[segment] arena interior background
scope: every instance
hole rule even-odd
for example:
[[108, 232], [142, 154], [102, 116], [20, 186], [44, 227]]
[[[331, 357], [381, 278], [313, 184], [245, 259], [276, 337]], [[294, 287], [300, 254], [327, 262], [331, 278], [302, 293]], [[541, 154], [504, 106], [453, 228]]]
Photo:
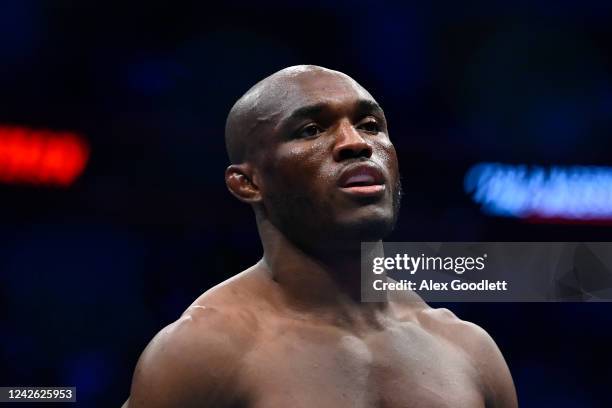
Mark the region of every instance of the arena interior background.
[[[479, 162], [543, 165], [611, 165], [612, 153], [612, 5], [591, 1], [477, 2], [433, 1], [416, 7], [397, 2], [379, 4], [363, 1], [226, 2], [111, 2], [13, 0], [0, 2], [0, 126], [17, 126], [36, 132], [44, 130], [77, 132], [87, 143], [91, 152], [83, 174], [67, 188], [12, 181], [0, 184], [0, 385], [76, 385], [80, 407], [119, 406], [128, 395], [132, 371], [140, 352], [157, 331], [175, 319], [200, 293], [254, 263], [261, 253], [252, 212], [227, 193], [222, 176], [227, 165], [223, 135], [225, 116], [235, 100], [257, 80], [285, 66], [309, 62], [346, 72], [371, 91], [385, 109], [399, 156], [405, 194], [399, 224], [390, 241], [611, 241], [610, 223], [529, 220], [485, 215], [462, 188], [467, 169]], [[494, 337], [509, 362], [522, 407], [609, 407], [612, 376], [612, 304], [464, 304], [446, 305], [461, 317], [481, 325]]]

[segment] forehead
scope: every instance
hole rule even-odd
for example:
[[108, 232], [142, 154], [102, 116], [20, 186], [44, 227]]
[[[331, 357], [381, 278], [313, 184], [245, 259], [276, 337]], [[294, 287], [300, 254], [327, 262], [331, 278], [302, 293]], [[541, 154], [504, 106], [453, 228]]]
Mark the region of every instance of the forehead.
[[339, 108], [353, 106], [358, 100], [369, 100], [374, 101], [373, 97], [362, 87], [350, 77], [337, 71], [325, 70], [309, 70], [286, 73], [273, 78], [256, 91], [254, 105], [258, 122], [266, 122], [270, 124], [276, 124], [296, 110], [303, 107], [313, 105], [328, 105], [333, 108]]
[[332, 105], [336, 105], [351, 104], [358, 100], [373, 100], [372, 96], [354, 80], [346, 75], [333, 71], [325, 71], [324, 70], [299, 74], [286, 78], [282, 81], [285, 86], [286, 93], [281, 101], [286, 114], [298, 108], [305, 106], [322, 103]]

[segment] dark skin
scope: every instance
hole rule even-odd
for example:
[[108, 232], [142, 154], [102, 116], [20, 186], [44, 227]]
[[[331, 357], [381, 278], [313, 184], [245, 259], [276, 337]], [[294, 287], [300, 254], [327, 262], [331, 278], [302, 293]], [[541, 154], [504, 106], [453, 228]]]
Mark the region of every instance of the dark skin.
[[[135, 370], [130, 399], [125, 405], [131, 408], [204, 407], [517, 407], [516, 393], [507, 365], [491, 337], [478, 326], [462, 321], [445, 309], [432, 309], [411, 293], [390, 294], [386, 301], [373, 303], [360, 302], [360, 241], [379, 241], [393, 228], [399, 204], [399, 173], [396, 153], [389, 138], [385, 116], [372, 96], [347, 75], [319, 67], [303, 66], [282, 70], [256, 85], [231, 109], [226, 134], [232, 165], [226, 170], [226, 183], [232, 195], [253, 206], [265, 256], [252, 267], [204, 293], [184, 313], [180, 319], [160, 331], [144, 351]], [[378, 185], [343, 185], [353, 169], [367, 167], [377, 177]]]

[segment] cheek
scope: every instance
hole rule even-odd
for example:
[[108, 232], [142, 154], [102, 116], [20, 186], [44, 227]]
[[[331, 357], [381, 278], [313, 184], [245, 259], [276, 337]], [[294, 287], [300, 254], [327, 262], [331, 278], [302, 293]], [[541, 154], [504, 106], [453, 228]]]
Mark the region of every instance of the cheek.
[[392, 143], [388, 140], [379, 142], [377, 151], [378, 153], [376, 159], [381, 166], [389, 171], [391, 176], [397, 178], [399, 174], [399, 171], [397, 155], [394, 147]]
[[279, 182], [290, 187], [299, 187], [311, 190], [316, 189], [318, 182], [327, 179], [331, 174], [325, 171], [326, 149], [323, 141], [315, 140], [309, 143], [288, 143], [278, 148], [276, 152], [274, 160], [270, 164], [270, 170], [268, 175]]

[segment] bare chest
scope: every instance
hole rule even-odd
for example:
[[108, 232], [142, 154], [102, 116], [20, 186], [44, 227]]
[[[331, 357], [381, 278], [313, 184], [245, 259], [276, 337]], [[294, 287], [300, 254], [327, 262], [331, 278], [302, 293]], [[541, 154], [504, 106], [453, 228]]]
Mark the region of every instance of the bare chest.
[[405, 324], [362, 337], [309, 328], [293, 328], [276, 332], [271, 336], [264, 336], [254, 349], [249, 352], [240, 374], [252, 398], [252, 406], [259, 408], [288, 407], [340, 408], [345, 407], [369, 408], [422, 407], [485, 407], [484, 400], [479, 388], [477, 373], [467, 357], [461, 350], [413, 325]]

